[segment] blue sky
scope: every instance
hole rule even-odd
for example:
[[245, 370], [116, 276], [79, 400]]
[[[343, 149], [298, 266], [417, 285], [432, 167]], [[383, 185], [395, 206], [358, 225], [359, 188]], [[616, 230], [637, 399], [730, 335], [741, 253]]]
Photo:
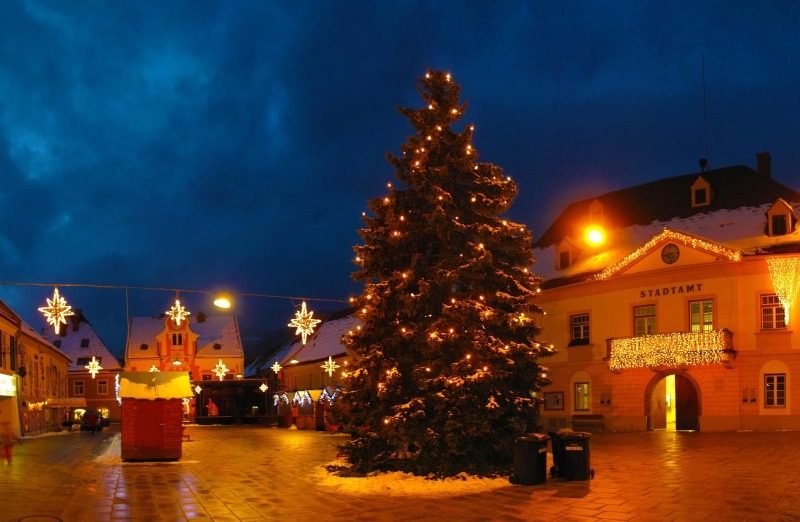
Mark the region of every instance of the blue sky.
[[[697, 171], [697, 160], [705, 155], [701, 62], [705, 59], [710, 167], [754, 163], [757, 151], [771, 151], [775, 178], [800, 190], [800, 6], [793, 2], [516, 2], [231, 2], [52, 2], [12, 0], [0, 3], [0, 260], [3, 281], [82, 282], [173, 288], [226, 288], [240, 292], [345, 299], [360, 288], [349, 278], [360, 213], [394, 176], [384, 154], [398, 151], [411, 129], [396, 107], [419, 105], [415, 82], [429, 67], [451, 71], [470, 105], [463, 122], [476, 124], [475, 145], [483, 160], [498, 164], [519, 183], [520, 195], [510, 215], [541, 234], [559, 210], [572, 200], [645, 181]], [[119, 351], [125, 338], [125, 299], [121, 290], [61, 289], [74, 306], [81, 308], [113, 350]], [[244, 329], [279, 328], [288, 323], [299, 300], [246, 298], [237, 310]], [[0, 285], [0, 296], [37, 327], [42, 323], [36, 311], [51, 289]], [[133, 315], [154, 315], [168, 309], [172, 294], [130, 291], [128, 306]], [[185, 298], [194, 309], [209, 307], [197, 296]], [[312, 309], [337, 308], [337, 303], [309, 303]]]

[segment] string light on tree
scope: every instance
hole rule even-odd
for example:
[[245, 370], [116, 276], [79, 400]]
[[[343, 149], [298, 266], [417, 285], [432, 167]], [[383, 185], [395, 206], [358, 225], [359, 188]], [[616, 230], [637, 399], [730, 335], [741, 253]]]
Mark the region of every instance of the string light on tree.
[[60, 295], [56, 286], [52, 299], [46, 298], [47, 306], [38, 308], [39, 311], [45, 316], [47, 323], [53, 326], [56, 335], [60, 334], [60, 324], [67, 325], [66, 317], [74, 315], [71, 309], [72, 307], [68, 305], [66, 300]]
[[103, 369], [96, 357], [93, 355], [91, 360], [85, 367], [91, 375], [94, 380], [98, 372]]
[[187, 319], [190, 314], [190, 312], [181, 304], [180, 300], [176, 298], [175, 302], [168, 311], [164, 312], [175, 322], [176, 326], [180, 326], [181, 322]]
[[212, 370], [213, 373], [216, 374], [220, 381], [222, 381], [227, 373], [230, 371], [221, 359], [219, 359], [216, 365]]
[[296, 327], [296, 335], [301, 335], [303, 345], [305, 345], [309, 335], [312, 335], [317, 324], [321, 323], [321, 320], [313, 318], [313, 311], [309, 312], [307, 309], [306, 302], [302, 301], [301, 310], [296, 312], [295, 316], [288, 325], [290, 327]]
[[329, 356], [327, 361], [323, 365], [322, 363], [321, 367], [331, 378], [336, 369], [340, 367], [334, 360], [333, 362], [332, 356]]

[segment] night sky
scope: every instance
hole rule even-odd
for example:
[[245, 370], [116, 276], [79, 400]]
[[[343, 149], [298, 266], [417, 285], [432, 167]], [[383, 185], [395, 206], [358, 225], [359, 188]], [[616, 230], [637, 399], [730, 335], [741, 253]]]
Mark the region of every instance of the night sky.
[[[393, 174], [384, 154], [398, 151], [412, 128], [397, 111], [399, 105], [420, 106], [415, 84], [427, 68], [450, 70], [470, 105], [462, 124], [475, 123], [475, 145], [482, 161], [499, 164], [521, 187], [510, 217], [531, 226], [537, 238], [568, 202], [645, 181], [694, 172], [705, 153], [702, 64], [705, 59], [709, 167], [755, 163], [755, 152], [771, 151], [775, 178], [800, 190], [800, 5], [791, 1], [757, 2], [320, 2], [50, 2], [9, 0], [0, 5], [0, 280], [203, 289], [344, 300], [360, 288], [350, 279], [352, 250], [368, 199], [383, 194]], [[122, 289], [61, 288], [70, 303], [83, 311], [113, 351], [121, 353], [125, 337], [125, 298]], [[285, 327], [300, 299], [240, 298], [237, 313], [244, 332]], [[0, 296], [36, 327], [44, 324], [37, 311], [53, 288], [4, 285]], [[168, 309], [174, 293], [129, 290], [129, 312], [134, 315], [156, 315]], [[210, 309], [205, 294], [181, 295], [191, 310]], [[344, 303], [308, 301], [317, 314], [343, 307]]]

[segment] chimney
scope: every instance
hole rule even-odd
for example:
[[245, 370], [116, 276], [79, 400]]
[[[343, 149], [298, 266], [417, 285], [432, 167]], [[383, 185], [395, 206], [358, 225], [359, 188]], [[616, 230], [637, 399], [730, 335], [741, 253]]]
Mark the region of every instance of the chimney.
[[69, 317], [72, 327], [72, 331], [78, 331], [80, 323], [83, 319], [82, 313], [82, 309], [75, 309], [73, 315]]
[[761, 176], [767, 178], [771, 178], [771, 156], [769, 152], [760, 152], [756, 153], [757, 165], [757, 173]]

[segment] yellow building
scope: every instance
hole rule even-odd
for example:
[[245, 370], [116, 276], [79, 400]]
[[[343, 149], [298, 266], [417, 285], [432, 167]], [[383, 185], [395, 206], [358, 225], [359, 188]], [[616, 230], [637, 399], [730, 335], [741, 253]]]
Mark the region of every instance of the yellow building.
[[544, 276], [541, 296], [543, 337], [558, 347], [558, 354], [542, 361], [550, 370], [551, 385], [545, 390], [541, 421], [545, 430], [566, 427], [619, 430], [677, 429], [713, 430], [800, 428], [800, 333], [793, 330], [800, 321], [796, 297], [800, 286], [800, 233], [796, 224], [800, 195], [771, 178], [769, 154], [758, 154], [758, 170], [741, 165], [670, 178], [608, 193], [569, 205], [537, 242], [537, 272]]

